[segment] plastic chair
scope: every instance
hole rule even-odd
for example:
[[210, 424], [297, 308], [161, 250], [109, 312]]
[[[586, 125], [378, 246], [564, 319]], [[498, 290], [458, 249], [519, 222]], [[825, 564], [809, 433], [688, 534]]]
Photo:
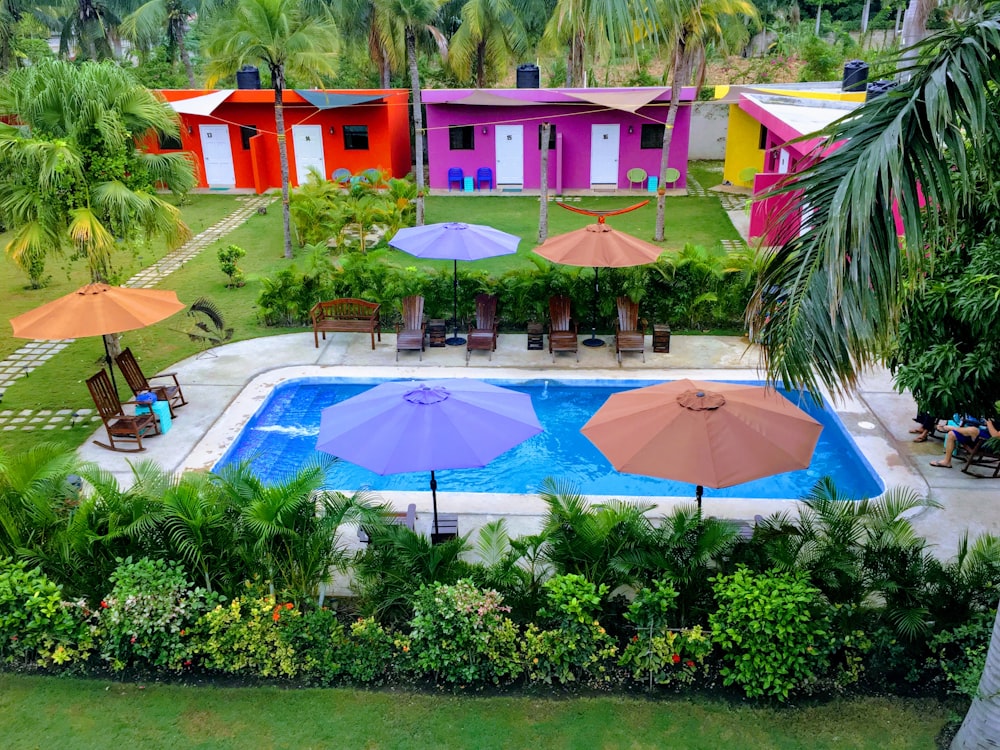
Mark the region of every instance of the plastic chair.
[[639, 168], [632, 168], [627, 171], [626, 176], [630, 184], [630, 189], [632, 189], [633, 183], [638, 183], [641, 189], [642, 185], [645, 183], [647, 176], [646, 170]]
[[331, 175], [331, 181], [341, 184], [345, 184], [349, 182], [352, 175], [349, 169], [343, 168], [336, 168]]
[[449, 168], [448, 173], [448, 190], [451, 191], [453, 183], [457, 183], [459, 191], [463, 189], [464, 179], [463, 169], [459, 168]]
[[476, 189], [481, 191], [481, 183], [486, 180], [489, 191], [493, 189], [492, 169], [488, 167], [482, 167], [477, 170], [476, 177]]
[[673, 187], [680, 177], [680, 171], [675, 168], [667, 168], [664, 173], [664, 185], [669, 184]]

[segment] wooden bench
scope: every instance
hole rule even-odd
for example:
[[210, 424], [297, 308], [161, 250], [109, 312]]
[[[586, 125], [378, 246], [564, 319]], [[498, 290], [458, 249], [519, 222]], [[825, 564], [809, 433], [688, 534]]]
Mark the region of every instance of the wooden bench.
[[376, 334], [381, 342], [380, 331], [379, 304], [364, 300], [349, 298], [343, 298], [330, 301], [320, 301], [310, 311], [314, 333], [315, 347], [319, 346], [319, 336], [321, 332], [325, 341], [325, 332], [369, 332], [371, 336], [371, 346], [374, 351]]
[[458, 518], [457, 514], [445, 514], [439, 513], [437, 521], [437, 532], [435, 532], [435, 526], [433, 516], [430, 521], [430, 533], [433, 545], [458, 537]]

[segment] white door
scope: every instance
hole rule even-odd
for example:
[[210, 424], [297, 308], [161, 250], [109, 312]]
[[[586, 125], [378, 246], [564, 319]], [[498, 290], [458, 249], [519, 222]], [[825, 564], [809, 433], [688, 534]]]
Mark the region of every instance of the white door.
[[235, 187], [235, 178], [233, 160], [233, 154], [230, 141], [229, 127], [225, 125], [199, 125], [205, 171], [206, 182], [211, 187]]
[[497, 125], [496, 130], [496, 184], [523, 186], [524, 157], [523, 136], [523, 125]]
[[785, 149], [780, 149], [779, 154], [778, 167], [777, 171], [781, 174], [786, 174], [789, 172], [790, 162], [790, 153]]
[[618, 185], [620, 125], [615, 124], [610, 125], [592, 125], [592, 131], [590, 181], [591, 185]]
[[304, 184], [308, 179], [310, 168], [315, 168], [322, 177], [326, 177], [321, 125], [296, 125], [291, 128], [294, 152], [296, 180], [299, 185]]

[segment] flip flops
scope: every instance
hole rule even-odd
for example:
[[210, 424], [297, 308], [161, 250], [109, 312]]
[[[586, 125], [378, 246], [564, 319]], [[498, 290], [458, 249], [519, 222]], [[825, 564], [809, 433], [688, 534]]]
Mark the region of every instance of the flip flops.
[[946, 468], [951, 469], [953, 465], [949, 464], [945, 464], [937, 461], [933, 461], [928, 464], [933, 467]]

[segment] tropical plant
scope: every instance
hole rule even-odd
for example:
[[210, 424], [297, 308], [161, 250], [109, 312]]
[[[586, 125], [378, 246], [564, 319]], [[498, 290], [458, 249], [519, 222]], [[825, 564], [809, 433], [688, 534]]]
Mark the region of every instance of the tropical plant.
[[0, 122], [0, 168], [7, 177], [0, 185], [0, 221], [13, 231], [5, 251], [39, 285], [45, 257], [71, 249], [75, 255], [86, 259], [92, 281], [112, 280], [111, 253], [125, 242], [134, 244], [162, 235], [171, 247], [179, 245], [189, 234], [178, 209], [156, 192], [161, 184], [181, 195], [194, 185], [193, 166], [187, 154], [152, 154], [139, 152], [135, 140], [153, 132], [178, 135], [177, 116], [126, 71], [111, 63], [74, 65], [64, 61], [47, 61], [10, 73], [0, 92], [0, 118], [9, 118], [26, 127], [27, 131]]
[[220, 604], [203, 615], [198, 625], [201, 634], [196, 643], [197, 654], [206, 667], [228, 673], [243, 673], [268, 677], [295, 677], [304, 666], [293, 645], [285, 635], [285, 631], [293, 627], [291, 623], [302, 617], [302, 613], [290, 602], [279, 601], [272, 595], [261, 595], [248, 588], [244, 596], [232, 599], [228, 604]]
[[337, 203], [335, 209], [338, 222], [341, 226], [341, 236], [347, 228], [357, 235], [360, 250], [363, 255], [367, 252], [367, 235], [375, 224], [384, 222], [387, 217], [385, 202], [379, 195], [365, 195], [358, 197], [349, 194]]
[[321, 84], [323, 75], [334, 74], [337, 37], [332, 18], [326, 10], [316, 8], [302, 0], [239, 0], [235, 8], [220, 15], [206, 45], [209, 61], [207, 67], [210, 87], [222, 78], [235, 74], [244, 64], [258, 62], [268, 69], [274, 94], [274, 109], [278, 141], [282, 191], [282, 213], [285, 258], [293, 258], [290, 222], [289, 171], [284, 119], [283, 96], [287, 76]]
[[221, 270], [229, 277], [229, 283], [226, 288], [237, 288], [242, 287], [245, 283], [245, 274], [238, 266], [238, 261], [246, 255], [246, 251], [241, 247], [235, 244], [231, 244], [227, 246], [219, 249], [217, 255], [220, 265]]
[[[186, 313], [188, 317], [195, 318], [194, 329], [184, 331], [190, 340], [206, 343], [210, 346], [218, 346], [229, 341], [232, 337], [235, 330], [231, 327], [226, 327], [225, 319], [221, 311], [215, 303], [205, 297], [201, 297], [194, 302]], [[197, 320], [198, 316], [204, 316], [205, 320]]]
[[463, 81], [471, 78], [477, 88], [484, 88], [493, 83], [508, 69], [510, 62], [527, 49], [528, 39], [516, 5], [512, 0], [469, 0], [462, 5], [461, 14], [462, 23], [449, 42], [449, 64], [457, 77]]
[[159, 44], [165, 36], [169, 48], [175, 48], [184, 68], [190, 88], [197, 88], [197, 83], [187, 44], [187, 32], [191, 21], [207, 11], [209, 4], [191, 0], [148, 0], [123, 18], [120, 28], [122, 36], [139, 45]]

